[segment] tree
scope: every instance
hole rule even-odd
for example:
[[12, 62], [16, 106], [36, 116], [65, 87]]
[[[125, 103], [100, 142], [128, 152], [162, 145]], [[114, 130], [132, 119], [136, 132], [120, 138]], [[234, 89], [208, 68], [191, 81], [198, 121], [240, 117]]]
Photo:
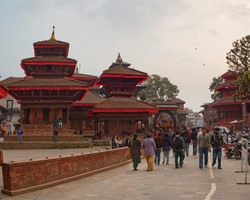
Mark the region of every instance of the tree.
[[172, 84], [167, 77], [162, 77], [158, 75], [154, 74], [152, 75], [150, 75], [147, 80], [142, 83], [142, 85], [147, 86], [146, 88], [141, 91], [140, 92], [141, 95], [145, 95], [146, 97], [146, 99], [161, 98], [167, 99], [168, 98], [174, 98], [178, 95], [179, 91], [177, 87], [177, 86]]
[[249, 65], [250, 56], [249, 58], [250, 44], [250, 35], [248, 35], [239, 40], [234, 41], [232, 44], [233, 48], [227, 53], [226, 59], [230, 69], [235, 72], [239, 75], [243, 75], [247, 70], [248, 72], [250, 63]]
[[217, 77], [214, 77], [211, 84], [210, 85], [209, 89], [212, 93], [213, 91], [213, 94], [211, 94], [211, 97], [214, 101], [222, 97], [221, 93], [216, 91], [215, 92], [215, 88], [221, 84], [225, 82], [224, 81], [219, 75], [219, 77], [215, 78]]
[[241, 39], [234, 42], [233, 43], [233, 48], [227, 53], [227, 57], [226, 57], [229, 68], [239, 76], [235, 82], [236, 86], [237, 86], [234, 95], [235, 98], [243, 102], [249, 99], [249, 73], [250, 59], [249, 55], [250, 49], [250, 35], [247, 35]]
[[242, 76], [238, 76], [238, 77], [235, 82], [237, 86], [237, 90], [235, 92], [234, 97], [242, 102], [244, 102], [250, 99], [250, 71], [246, 71]]

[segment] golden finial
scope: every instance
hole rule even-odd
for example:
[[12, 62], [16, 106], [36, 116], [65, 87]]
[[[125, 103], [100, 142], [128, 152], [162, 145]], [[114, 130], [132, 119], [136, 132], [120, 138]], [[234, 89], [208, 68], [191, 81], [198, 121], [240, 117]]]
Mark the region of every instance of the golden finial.
[[49, 41], [56, 41], [55, 37], [55, 33], [54, 32], [55, 26], [53, 26], [53, 30], [52, 35]]
[[118, 55], [116, 62], [123, 62], [121, 57], [119, 52]]
[[79, 73], [78, 68], [77, 66], [76, 70], [76, 74], [78, 74]]

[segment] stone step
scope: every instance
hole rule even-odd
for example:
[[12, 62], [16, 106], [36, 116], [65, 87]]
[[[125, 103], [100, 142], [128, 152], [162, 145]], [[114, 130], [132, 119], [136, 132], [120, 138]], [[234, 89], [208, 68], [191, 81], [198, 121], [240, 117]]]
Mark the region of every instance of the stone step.
[[[52, 142], [54, 141], [54, 137], [52, 133], [49, 137], [49, 135], [24, 135], [22, 136], [22, 140], [26, 142], [30, 141], [37, 142]], [[68, 136], [64, 135], [58, 135], [58, 137], [57, 141], [61, 141], [72, 142], [84, 141], [84, 135], [72, 135]], [[18, 136], [16, 135], [11, 135], [13, 136], [7, 135], [5, 135], [4, 140], [4, 142], [15, 141], [17, 141]]]
[[82, 141], [80, 142], [41, 142], [25, 142], [21, 143], [13, 142], [0, 142], [0, 149], [58, 149], [77, 148], [89, 148], [93, 147], [93, 143], [89, 141]]

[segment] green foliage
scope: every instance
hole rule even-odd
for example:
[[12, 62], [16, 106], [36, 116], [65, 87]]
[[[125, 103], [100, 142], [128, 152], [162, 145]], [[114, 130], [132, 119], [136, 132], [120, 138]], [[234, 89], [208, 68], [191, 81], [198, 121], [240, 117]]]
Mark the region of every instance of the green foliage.
[[216, 91], [215, 92], [215, 88], [221, 84], [225, 82], [224, 81], [219, 75], [219, 77], [215, 78], [217, 77], [214, 77], [211, 84], [210, 85], [209, 89], [212, 93], [213, 91], [213, 94], [211, 94], [211, 97], [214, 101], [222, 97], [221, 93]]
[[146, 97], [146, 99], [161, 98], [167, 99], [168, 98], [174, 98], [178, 95], [179, 91], [177, 87], [177, 86], [172, 84], [167, 77], [162, 77], [158, 75], [154, 74], [152, 75], [150, 75], [147, 80], [143, 82], [143, 85], [148, 86], [140, 92], [140, 94], [144, 94]]
[[242, 101], [243, 102], [249, 99], [249, 84], [250, 86], [249, 77], [250, 59], [249, 55], [250, 51], [250, 35], [247, 35], [241, 39], [234, 42], [233, 43], [233, 48], [227, 54], [227, 65], [228, 63], [230, 69], [237, 74], [238, 74], [238, 78], [235, 82], [237, 88], [235, 92], [234, 97], [235, 98]]
[[235, 92], [234, 97], [239, 100], [243, 102], [250, 99], [250, 71], [246, 71], [243, 75], [238, 77], [235, 82], [237, 86], [237, 90]]
[[244, 74], [245, 72], [249, 70], [249, 64], [250, 56], [249, 58], [250, 46], [250, 35], [248, 35], [239, 40], [237, 40], [232, 43], [233, 48], [228, 52], [226, 57], [227, 61], [227, 65], [228, 64], [230, 69], [240, 75]]

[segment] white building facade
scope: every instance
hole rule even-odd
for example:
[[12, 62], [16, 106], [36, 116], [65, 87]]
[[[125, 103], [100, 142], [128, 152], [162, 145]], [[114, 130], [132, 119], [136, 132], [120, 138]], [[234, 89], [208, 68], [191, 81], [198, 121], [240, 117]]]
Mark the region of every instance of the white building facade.
[[13, 97], [8, 94], [7, 93], [7, 97], [2, 99], [0, 99], [0, 106], [6, 109], [6, 112], [4, 113], [4, 117], [2, 121], [1, 122], [1, 128], [5, 123], [6, 134], [14, 131], [16, 126], [18, 126], [18, 121], [21, 117], [20, 103], [19, 105], [17, 101], [17, 100], [13, 98]]

